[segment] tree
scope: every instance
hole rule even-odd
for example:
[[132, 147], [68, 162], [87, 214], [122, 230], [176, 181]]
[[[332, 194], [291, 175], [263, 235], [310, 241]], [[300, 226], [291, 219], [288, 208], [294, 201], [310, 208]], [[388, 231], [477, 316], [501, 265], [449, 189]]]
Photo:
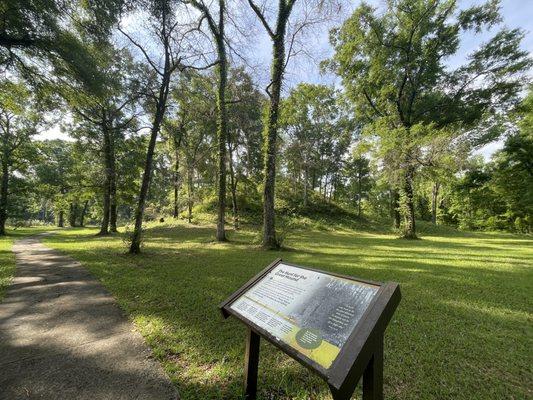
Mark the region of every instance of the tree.
[[[55, 139], [34, 142], [37, 154], [33, 162], [32, 171], [34, 178], [34, 193], [39, 199], [39, 204], [43, 205], [42, 214], [44, 222], [49, 222], [52, 216], [56, 219], [57, 225], [64, 228], [66, 219], [70, 226], [83, 226], [90, 202], [94, 200], [99, 188], [93, 183], [97, 180], [94, 176], [99, 176], [98, 165], [93, 158], [86, 155], [90, 154], [82, 143]], [[46, 210], [51, 203], [53, 213]]]
[[[148, 35], [144, 44], [139, 42], [131, 35], [119, 27], [120, 31], [136, 49], [138, 49], [151, 69], [157, 83], [153, 83], [153, 88], [149, 83], [145, 91], [148, 100], [147, 107], [152, 115], [149, 141], [147, 149], [143, 175], [135, 213], [135, 220], [129, 252], [135, 254], [140, 252], [142, 233], [142, 227], [145, 205], [150, 183], [154, 153], [158, 136], [166, 111], [171, 79], [175, 71], [186, 69], [183, 60], [192, 57], [188, 55], [182, 54], [184, 48], [191, 47], [187, 40], [189, 34], [194, 31], [198, 23], [185, 27], [177, 19], [179, 14], [177, 2], [172, 0], [157, 1], [152, 0], [143, 5], [148, 8], [151, 31]], [[160, 46], [161, 58], [149, 54], [147, 48], [151, 48], [156, 43]], [[151, 34], [152, 41], [148, 40]]]
[[284, 153], [288, 171], [294, 176], [296, 183], [303, 187], [303, 206], [307, 207], [309, 190], [314, 190], [318, 184], [326, 199], [329, 187], [329, 193], [334, 193], [334, 184], [340, 176], [344, 163], [344, 156], [356, 131], [346, 103], [341, 100], [338, 92], [329, 86], [302, 83], [295, 87], [290, 93], [287, 99], [283, 101], [279, 126], [284, 133], [285, 147]]
[[[194, 200], [194, 177], [200, 162], [211, 150], [210, 144], [215, 141], [211, 134], [217, 130], [214, 102], [215, 94], [213, 90], [213, 79], [209, 76], [205, 76], [193, 71], [185, 72], [176, 87], [172, 90], [171, 97], [177, 107], [176, 118], [167, 120], [166, 135], [170, 137], [174, 147], [178, 151], [175, 155], [177, 163], [181, 154], [184, 161], [187, 195], [188, 222], [192, 222], [192, 211]], [[218, 133], [215, 140], [218, 144]], [[177, 200], [175, 196], [175, 205]]]
[[529, 232], [533, 231], [533, 91], [530, 90], [529, 94], [522, 103], [519, 111], [522, 117], [518, 124], [518, 131], [510, 135], [506, 140], [503, 148], [493, 157], [492, 170], [492, 186], [494, 190], [506, 204], [508, 217], [518, 231]]
[[427, 136], [421, 142], [421, 150], [417, 161], [420, 167], [421, 188], [429, 188], [424, 191], [429, 192], [430, 201], [431, 221], [435, 226], [437, 224], [439, 203], [443, 200], [441, 194], [442, 190], [456, 181], [452, 178], [461, 172], [467, 165], [469, 155], [474, 147], [469, 137], [471, 135], [458, 131], [454, 131], [450, 132], [444, 129]]
[[239, 228], [239, 217], [238, 190], [239, 184], [246, 185], [249, 189], [256, 187], [261, 171], [261, 155], [262, 111], [264, 103], [264, 96], [255, 88], [251, 77], [241, 67], [231, 70], [228, 86], [229, 98], [234, 99], [229, 103], [228, 116], [228, 158], [233, 217], [235, 230]]
[[225, 17], [226, 9], [225, 0], [218, 0], [218, 19], [205, 3], [201, 0], [190, 0], [190, 3], [201, 12], [207, 23], [215, 44], [217, 56], [216, 65], [218, 78], [217, 85], [216, 105], [217, 109], [217, 137], [218, 159], [218, 199], [217, 226], [216, 237], [218, 241], [226, 241], [225, 226], [226, 194], [226, 173], [228, 130], [227, 102], [226, 97], [228, 74], [228, 65], [226, 45], [227, 38], [225, 32]]
[[350, 180], [350, 187], [354, 195], [354, 199], [357, 205], [357, 210], [359, 218], [362, 215], [361, 206], [362, 199], [368, 197], [368, 193], [372, 185], [370, 171], [370, 163], [368, 159], [361, 156], [355, 155], [352, 159], [347, 162], [346, 169], [346, 173]]
[[289, 41], [288, 52], [286, 52], [286, 45], [289, 22], [296, 0], [279, 0], [274, 24], [269, 22], [269, 8], [265, 4], [259, 5], [253, 0], [248, 0], [248, 4], [255, 14], [268, 35], [272, 43], [272, 62], [270, 72], [270, 82], [266, 89], [269, 99], [264, 135], [263, 209], [263, 247], [269, 249], [275, 249], [279, 247], [276, 235], [274, 200], [276, 183], [276, 163], [278, 126], [281, 92], [285, 70], [290, 57], [294, 55], [294, 46], [296, 37], [308, 27], [322, 21], [320, 15], [325, 13], [327, 2], [321, 1], [303, 1], [304, 8], [299, 14], [303, 17], [293, 25], [292, 32], [289, 32]]
[[447, 68], [446, 59], [457, 52], [461, 36], [468, 31], [478, 31], [501, 22], [497, 0], [458, 11], [454, 0], [394, 0], [388, 2], [383, 13], [363, 2], [341, 28], [332, 32], [331, 40], [336, 50], [331, 65], [341, 77], [348, 96], [354, 102], [358, 118], [368, 123], [365, 132], [379, 138], [382, 156], [394, 162], [392, 169], [401, 172], [400, 188], [404, 220], [404, 238], [416, 238], [413, 181], [419, 165], [418, 160], [421, 151], [420, 140], [438, 130], [455, 124], [466, 131], [483, 121], [488, 126], [478, 132], [491, 133], [487, 127], [498, 122], [494, 115], [503, 113], [515, 103], [523, 81], [523, 74], [531, 64], [528, 54], [519, 47], [524, 34], [521, 30], [502, 29], [490, 40], [469, 56], [465, 64], [454, 69]]
[[30, 138], [37, 133], [37, 129], [39, 125], [39, 114], [36, 112], [31, 93], [23, 83], [9, 80], [0, 83], [0, 160], [2, 176], [0, 186], [0, 235], [6, 235], [5, 227], [8, 216], [10, 178], [12, 173], [20, 169], [23, 164], [27, 161], [26, 150], [30, 143]]
[[0, 65], [15, 68], [21, 76], [32, 81], [47, 79], [48, 72], [63, 74], [67, 70], [72, 78], [91, 88], [97, 75], [93, 67], [93, 59], [77, 31], [82, 31], [83, 36], [95, 41], [108, 36], [111, 28], [118, 18], [124, 4], [124, 0], [67, 1], [55, 0], [0, 0]]
[[101, 227], [99, 235], [106, 235], [110, 232], [117, 232], [117, 178], [116, 154], [119, 141], [124, 140], [127, 130], [135, 130], [137, 125], [137, 102], [140, 97], [140, 77], [143, 72], [135, 63], [127, 49], [118, 50], [109, 43], [102, 42], [90, 52], [96, 60], [95, 68], [99, 71], [102, 78], [98, 83], [98, 89], [94, 92], [88, 91], [74, 84], [61, 84], [57, 87], [72, 109], [74, 123], [85, 129], [72, 129], [73, 137], [87, 136], [98, 148], [103, 167], [102, 195], [103, 199], [102, 204], [103, 209]]

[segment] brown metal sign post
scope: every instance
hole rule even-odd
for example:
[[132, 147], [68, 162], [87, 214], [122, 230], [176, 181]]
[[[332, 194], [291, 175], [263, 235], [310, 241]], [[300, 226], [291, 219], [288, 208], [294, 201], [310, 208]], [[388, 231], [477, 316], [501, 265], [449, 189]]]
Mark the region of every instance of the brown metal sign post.
[[278, 259], [241, 287], [219, 306], [224, 317], [234, 316], [248, 326], [245, 362], [245, 399], [256, 400], [260, 336], [265, 339], [314, 372], [327, 382], [334, 400], [349, 400], [362, 376], [363, 379], [363, 400], [383, 400], [383, 342], [384, 332], [400, 301], [401, 296], [398, 284], [373, 282], [343, 275], [335, 274], [290, 264]]

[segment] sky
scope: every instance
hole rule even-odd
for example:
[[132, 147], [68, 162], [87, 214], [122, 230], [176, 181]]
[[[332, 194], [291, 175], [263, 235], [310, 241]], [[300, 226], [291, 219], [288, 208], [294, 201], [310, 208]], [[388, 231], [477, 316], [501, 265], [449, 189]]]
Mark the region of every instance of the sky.
[[[289, 89], [301, 82], [306, 82], [326, 84], [339, 84], [338, 79], [330, 74], [322, 75], [318, 63], [331, 56], [333, 52], [328, 39], [329, 29], [340, 24], [361, 1], [357, 0], [350, 3], [338, 17], [335, 21], [321, 26], [305, 38], [304, 44], [308, 54], [293, 58], [287, 67], [286, 80], [284, 87], [284, 93], [288, 93]], [[522, 44], [524, 49], [533, 55], [533, 0], [501, 0], [501, 13], [504, 21], [500, 26], [477, 34], [470, 33], [462, 36], [460, 49], [457, 54], [448, 60], [448, 65], [452, 68], [462, 64], [466, 59], [468, 55], [484, 42], [488, 41], [497, 30], [503, 26], [510, 28], [521, 28], [526, 31], [526, 36]], [[248, 43], [247, 52], [254, 69], [253, 76], [261, 87], [267, 86], [271, 57], [271, 43], [268, 36], [260, 29], [253, 37], [253, 43]], [[497, 150], [503, 146], [503, 140], [489, 144], [476, 152], [488, 159]], [[59, 125], [54, 127], [40, 135], [40, 139], [69, 138], [65, 133], [60, 132]], [[484, 0], [459, 0], [459, 8], [465, 8], [469, 6], [484, 3]], [[366, 0], [377, 7], [383, 7], [385, 0]]]

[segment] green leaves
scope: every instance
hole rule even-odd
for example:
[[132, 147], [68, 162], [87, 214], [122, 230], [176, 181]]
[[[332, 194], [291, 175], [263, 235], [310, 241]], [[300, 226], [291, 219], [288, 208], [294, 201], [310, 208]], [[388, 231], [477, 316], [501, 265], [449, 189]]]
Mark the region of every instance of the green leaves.
[[479, 5], [473, 6], [460, 12], [458, 16], [458, 20], [460, 25], [463, 30], [474, 30], [479, 33], [484, 26], [491, 27], [498, 23], [503, 22], [500, 13], [500, 0], [491, 0], [486, 3]]

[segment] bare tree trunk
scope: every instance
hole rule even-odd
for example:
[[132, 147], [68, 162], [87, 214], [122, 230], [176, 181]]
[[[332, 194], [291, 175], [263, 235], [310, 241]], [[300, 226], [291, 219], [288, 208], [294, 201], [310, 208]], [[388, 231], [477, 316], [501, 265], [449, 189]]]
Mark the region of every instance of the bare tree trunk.
[[78, 208], [77, 204], [71, 203], [70, 202], [69, 209], [69, 225], [72, 227], [76, 227], [76, 223]]
[[361, 217], [361, 199], [362, 195], [361, 190], [362, 192], [361, 174], [358, 174], [358, 216]]
[[5, 227], [7, 219], [8, 194], [9, 176], [9, 169], [8, 156], [4, 151], [4, 156], [2, 162], [2, 179], [0, 189], [0, 235], [2, 236], [6, 235], [6, 231]]
[[414, 203], [414, 192], [413, 188], [414, 166], [409, 165], [406, 172], [404, 179], [404, 200], [405, 216], [404, 214], [405, 223], [403, 237], [409, 239], [417, 239], [416, 232], [415, 218]]
[[62, 210], [59, 211], [58, 220], [58, 225], [56, 226], [63, 228], [64, 226], [64, 211]]
[[439, 191], [440, 187], [440, 183], [438, 182], [434, 182], [432, 190], [432, 223], [437, 226], [437, 208]]

